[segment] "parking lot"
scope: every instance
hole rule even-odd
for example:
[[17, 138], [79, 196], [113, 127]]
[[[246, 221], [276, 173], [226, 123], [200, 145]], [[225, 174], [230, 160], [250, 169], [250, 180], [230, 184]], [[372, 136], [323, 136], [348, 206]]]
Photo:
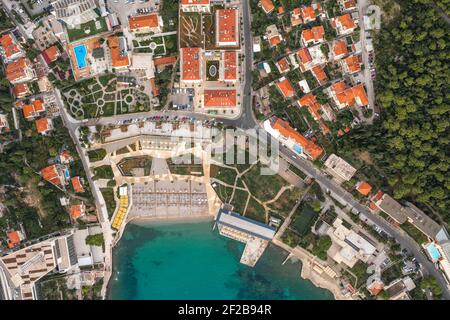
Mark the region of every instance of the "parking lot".
[[139, 15], [146, 14], [159, 11], [160, 1], [158, 0], [113, 0], [107, 2], [107, 6], [110, 11], [116, 13], [122, 25], [128, 25], [127, 21], [129, 17]]

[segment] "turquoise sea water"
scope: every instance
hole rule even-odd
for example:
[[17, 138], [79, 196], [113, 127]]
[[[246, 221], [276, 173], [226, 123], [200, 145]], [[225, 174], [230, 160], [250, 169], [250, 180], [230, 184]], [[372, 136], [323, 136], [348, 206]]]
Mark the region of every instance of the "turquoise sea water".
[[211, 221], [197, 221], [172, 224], [162, 223], [144, 223], [127, 225], [123, 236], [113, 253], [114, 271], [109, 284], [109, 299], [302, 299], [333, 299], [331, 292], [316, 287], [310, 282], [300, 278], [300, 264], [288, 261], [285, 265], [281, 265], [288, 253], [274, 247], [269, 247], [255, 267], [251, 268], [239, 263], [240, 258], [244, 245], [236, 241], [220, 236], [217, 230], [213, 231]]

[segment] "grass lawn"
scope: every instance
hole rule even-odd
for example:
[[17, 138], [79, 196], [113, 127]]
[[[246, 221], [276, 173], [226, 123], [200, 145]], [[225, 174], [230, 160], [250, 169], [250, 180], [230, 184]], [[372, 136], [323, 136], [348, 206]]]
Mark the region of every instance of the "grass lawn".
[[303, 236], [309, 233], [312, 225], [314, 224], [318, 217], [318, 214], [314, 212], [312, 208], [307, 204], [303, 204], [298, 208], [294, 215], [294, 220], [292, 224], [292, 227], [302, 236]]
[[[97, 34], [108, 31], [108, 30], [105, 19], [103, 18], [98, 18], [100, 19], [90, 21], [80, 25], [80, 27], [78, 28], [71, 29], [67, 28], [67, 32], [69, 39], [70, 43], [71, 42], [91, 36]], [[100, 27], [98, 30], [96, 27], [96, 21], [100, 21]]]
[[110, 80], [115, 78], [117, 77], [113, 74], [107, 74], [100, 76], [98, 79], [98, 81], [101, 85], [106, 86]]
[[234, 207], [233, 211], [242, 214], [244, 213], [246, 203], [249, 195], [247, 191], [236, 189], [232, 200], [230, 203]]
[[223, 203], [228, 203], [228, 202], [231, 198], [232, 193], [233, 189], [229, 187], [226, 187], [218, 183], [217, 182], [213, 188], [220, 199]]
[[90, 161], [92, 162], [99, 161], [104, 159], [106, 155], [106, 150], [102, 148], [100, 149], [92, 150], [88, 151], [88, 156]]
[[301, 197], [303, 193], [301, 189], [295, 188], [291, 190], [285, 190], [282, 195], [278, 198], [276, 202], [270, 204], [269, 207], [274, 210], [278, 212], [281, 215], [286, 217], [290, 212], [296, 203], [297, 200]]
[[243, 178], [251, 193], [251, 194], [262, 201], [267, 201], [274, 198], [281, 188], [288, 185], [286, 181], [278, 175], [261, 175], [261, 165], [262, 164], [258, 163], [249, 170], [243, 177]]
[[100, 190], [102, 194], [106, 204], [108, 213], [108, 217], [111, 218], [114, 212], [116, 207], [116, 203], [114, 197], [114, 193], [113, 188], [101, 188]]
[[265, 223], [266, 221], [266, 216], [265, 212], [264, 207], [260, 204], [253, 198], [251, 198], [247, 207], [247, 209], [245, 213], [245, 216], [252, 219]]
[[211, 165], [210, 168], [210, 176], [230, 185], [234, 185], [237, 173], [232, 169], [227, 168], [218, 166], [216, 165]]
[[95, 180], [100, 179], [110, 179], [114, 178], [114, 175], [111, 166], [105, 165], [103, 166], [102, 166], [94, 168], [94, 175], [93, 179]]

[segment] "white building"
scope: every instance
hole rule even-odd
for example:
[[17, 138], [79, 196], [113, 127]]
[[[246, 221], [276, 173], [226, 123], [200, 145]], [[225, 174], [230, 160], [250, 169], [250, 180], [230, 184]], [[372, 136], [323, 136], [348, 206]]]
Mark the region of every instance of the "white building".
[[210, 12], [210, 8], [211, 8], [210, 4], [210, 0], [180, 0], [180, 7], [183, 12]]
[[52, 3], [54, 10], [54, 14], [56, 17], [58, 19], [65, 22], [68, 26], [73, 27], [89, 21], [94, 20], [98, 17], [97, 13], [93, 10], [97, 7], [94, 0], [57, 0]]
[[357, 171], [354, 167], [349, 164], [343, 159], [339, 157], [332, 153], [327, 159], [324, 164], [326, 168], [326, 171], [338, 180], [342, 182], [343, 181], [349, 181]]

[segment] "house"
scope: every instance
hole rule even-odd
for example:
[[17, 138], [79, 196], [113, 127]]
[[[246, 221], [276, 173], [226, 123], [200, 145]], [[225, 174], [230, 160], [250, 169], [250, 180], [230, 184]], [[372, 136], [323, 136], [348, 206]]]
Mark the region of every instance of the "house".
[[323, 154], [323, 149], [315, 144], [311, 141], [307, 139], [291, 127], [288, 122], [283, 120], [276, 117], [272, 117], [264, 122], [264, 127], [267, 132], [276, 139], [280, 141], [284, 145], [289, 148], [297, 154], [307, 159], [316, 160], [319, 156]]
[[163, 21], [161, 16], [156, 13], [131, 17], [128, 19], [129, 29], [130, 31], [136, 33], [161, 33], [163, 26]]
[[65, 181], [64, 178], [63, 174], [56, 165], [51, 165], [42, 169], [40, 172], [41, 177], [45, 180], [57, 186], [62, 186], [64, 181]]
[[342, 58], [348, 54], [347, 42], [344, 40], [335, 40], [333, 44], [333, 54], [334, 60], [337, 60]]
[[98, 7], [97, 6], [94, 0], [57, 0], [52, 2], [53, 11], [53, 15], [59, 20], [63, 22], [72, 28], [78, 25], [94, 20], [99, 17], [94, 10]]
[[298, 100], [297, 99], [297, 104], [301, 107], [307, 107], [307, 108], [309, 112], [316, 121], [320, 120], [321, 119], [321, 115], [320, 111], [321, 109], [321, 105], [317, 102], [316, 97], [312, 94], [307, 94]]
[[357, 73], [357, 72], [361, 71], [362, 60], [360, 55], [353, 55], [341, 60], [341, 65], [344, 73], [351, 74]]
[[295, 94], [295, 90], [290, 82], [287, 78], [283, 77], [281, 77], [276, 83], [277, 87], [285, 99], [293, 97]]
[[44, 135], [48, 134], [52, 129], [53, 131], [53, 124], [51, 119], [44, 117], [45, 118], [40, 118], [36, 120], [35, 121], [36, 128], [38, 133]]
[[313, 75], [316, 79], [318, 81], [319, 85], [323, 85], [328, 79], [322, 67], [318, 64], [319, 65], [315, 65], [311, 70], [311, 71]]
[[237, 106], [237, 93], [235, 89], [204, 89], [203, 104], [203, 108], [228, 108]]
[[342, 109], [346, 107], [353, 107], [355, 104], [360, 107], [368, 105], [369, 102], [363, 85], [362, 84], [349, 88], [347, 86], [344, 81], [333, 84], [328, 90], [331, 97], [334, 101], [339, 109]]
[[73, 158], [68, 150], [65, 150], [61, 152], [59, 156], [59, 163], [64, 164], [70, 164], [73, 160]]
[[33, 80], [36, 76], [32, 64], [28, 58], [20, 58], [10, 63], [6, 67], [6, 75], [8, 80], [13, 84], [17, 84], [27, 82]]
[[210, 12], [210, 0], [181, 0], [180, 2], [181, 6], [181, 10], [184, 12], [199, 12], [197, 13], [204, 12]]
[[253, 39], [253, 51], [254, 53], [261, 52], [261, 37], [257, 36], [254, 36]]
[[235, 82], [237, 79], [237, 71], [238, 57], [238, 53], [235, 51], [223, 51], [222, 54], [222, 58], [220, 62], [221, 66], [222, 66], [219, 78], [224, 80], [225, 81]]
[[376, 244], [369, 238], [361, 232], [355, 232], [354, 230], [347, 228], [344, 224], [342, 219], [336, 218], [333, 223], [333, 227], [328, 229], [327, 233], [330, 237], [333, 243], [327, 251], [327, 255], [338, 264], [344, 264], [351, 268], [360, 260], [366, 263], [376, 252]]
[[111, 62], [111, 66], [116, 69], [124, 69], [130, 66], [130, 58], [127, 51], [127, 45], [125, 37], [121, 36], [122, 37], [114, 36], [110, 36], [107, 41], [110, 50]]
[[331, 19], [331, 25], [336, 31], [339, 36], [351, 34], [357, 27], [356, 23], [354, 21], [349, 13], [342, 15]]
[[280, 44], [283, 40], [282, 36], [281, 35], [278, 30], [277, 26], [274, 24], [270, 25], [266, 28], [266, 35], [268, 39], [270, 47], [272, 48]]
[[58, 47], [55, 45], [54, 45], [50, 47], [41, 52], [42, 56], [48, 65], [53, 62], [57, 60], [60, 55], [60, 53]]
[[19, 245], [25, 238], [24, 234], [20, 231], [11, 230], [7, 232], [7, 236], [8, 240], [7, 239], [8, 248], [12, 249], [13, 248]]
[[301, 8], [301, 13], [303, 21], [303, 23], [307, 23], [312, 22], [316, 20], [316, 16], [314, 8], [311, 6], [304, 6], [302, 7]]
[[25, 83], [21, 83], [14, 86], [14, 95], [19, 99], [31, 94], [31, 92], [28, 85]]
[[73, 188], [75, 192], [76, 193], [83, 193], [85, 191], [82, 184], [79, 176], [76, 176], [71, 178], [71, 183]]
[[301, 9], [297, 7], [298, 8], [294, 8], [291, 13], [291, 23], [292, 27], [294, 27], [303, 23]]
[[300, 71], [304, 72], [310, 70], [316, 65], [319, 64], [323, 64], [327, 62], [327, 59], [320, 48], [320, 45], [310, 47], [306, 48], [302, 48], [297, 51], [297, 57], [299, 60]]
[[79, 204], [70, 206], [69, 210], [70, 218], [74, 221], [84, 216], [85, 215], [86, 207], [84, 203]]
[[202, 55], [201, 48], [181, 48], [181, 61], [180, 65], [181, 73], [181, 82], [192, 84], [199, 83], [202, 81]]
[[260, 0], [260, 4], [262, 8], [266, 14], [270, 14], [275, 8], [274, 4], [273, 4], [272, 0]]
[[289, 62], [285, 56], [284, 58], [283, 58], [276, 62], [276, 66], [278, 70], [281, 74], [290, 71], [290, 67]]
[[364, 181], [360, 181], [356, 186], [356, 190], [361, 194], [364, 196], [368, 196], [370, 193], [372, 189], [372, 186], [366, 182]]
[[306, 29], [302, 30], [301, 37], [301, 41], [303, 45], [305, 47], [311, 44], [317, 44], [323, 42], [324, 40], [325, 31], [323, 26], [321, 25], [319, 26], [315, 26], [310, 29]]
[[357, 5], [356, 0], [338, 0], [340, 6], [343, 11], [351, 11], [356, 9], [357, 7]]
[[7, 33], [9, 34], [5, 34], [0, 37], [0, 56], [1, 56], [4, 63], [7, 64], [21, 57], [24, 57], [24, 52], [21, 50], [14, 37], [11, 33]]
[[348, 181], [352, 178], [355, 173], [356, 173], [357, 169], [352, 166], [343, 159], [332, 153], [327, 159], [324, 164], [325, 168], [325, 171], [331, 175], [339, 181], [339, 182]]
[[31, 120], [37, 117], [44, 112], [45, 112], [46, 108], [41, 99], [37, 99], [31, 102], [31, 104], [23, 105], [22, 110], [25, 119], [27, 120]]
[[238, 9], [220, 9], [216, 11], [216, 46], [238, 46], [240, 37], [239, 32], [239, 13]]

